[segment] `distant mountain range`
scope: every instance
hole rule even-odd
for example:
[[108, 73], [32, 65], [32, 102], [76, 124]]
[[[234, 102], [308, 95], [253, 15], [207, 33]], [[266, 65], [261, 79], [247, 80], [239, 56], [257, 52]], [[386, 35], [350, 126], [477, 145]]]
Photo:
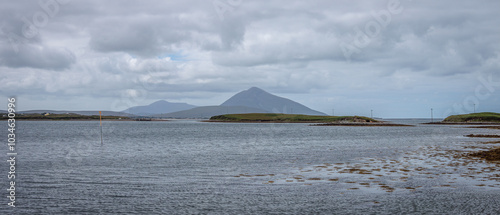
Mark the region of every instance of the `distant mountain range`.
[[129, 108], [123, 111], [122, 112], [140, 116], [148, 116], [152, 115], [169, 113], [187, 110], [197, 107], [197, 106], [192, 105], [185, 103], [173, 103], [163, 100], [161, 100], [146, 106], [137, 106]]
[[253, 87], [249, 89], [236, 94], [223, 103], [219, 106], [209, 106], [199, 107], [187, 110], [165, 114], [153, 115], [154, 117], [171, 118], [210, 118], [211, 116], [227, 114], [244, 113], [284, 113], [293, 114], [316, 115], [327, 115], [324, 113], [313, 110], [297, 102], [271, 94], [257, 87]]
[[250, 107], [238, 106], [204, 106], [202, 107], [198, 107], [188, 110], [164, 114], [153, 115], [153, 117], [166, 118], [209, 118], [213, 116], [226, 114], [247, 113], [270, 113], [264, 110]]
[[[153, 103], [145, 106], [137, 106], [129, 108], [121, 112], [107, 111], [101, 113], [106, 116], [142, 116], [168, 118], [209, 118], [216, 115], [243, 113], [282, 113], [293, 114], [316, 115], [326, 115], [326, 114], [309, 108], [301, 104], [286, 98], [280, 97], [269, 93], [257, 87], [253, 87], [236, 94], [218, 106], [207, 106], [199, 107], [185, 103], [174, 103], [162, 100]], [[19, 113], [54, 113], [58, 114], [67, 113], [72, 113], [84, 115], [98, 115], [98, 111], [63, 111], [41, 110], [33, 110], [29, 111], [22, 111]]]

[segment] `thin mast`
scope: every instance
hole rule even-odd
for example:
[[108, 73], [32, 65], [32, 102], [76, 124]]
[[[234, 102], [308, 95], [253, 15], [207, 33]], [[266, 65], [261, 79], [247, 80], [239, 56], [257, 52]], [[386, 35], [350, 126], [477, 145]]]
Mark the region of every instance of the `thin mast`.
[[101, 145], [103, 145], [103, 135], [102, 126], [102, 122], [101, 111], [99, 111], [100, 119], [100, 125], [101, 139]]

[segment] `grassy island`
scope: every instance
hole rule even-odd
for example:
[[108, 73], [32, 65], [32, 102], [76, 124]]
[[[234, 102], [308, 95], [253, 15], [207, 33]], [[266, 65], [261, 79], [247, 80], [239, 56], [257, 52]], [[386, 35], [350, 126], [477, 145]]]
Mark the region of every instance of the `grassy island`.
[[447, 124], [468, 125], [500, 125], [500, 115], [499, 113], [489, 112], [483, 112], [479, 113], [475, 113], [449, 116], [442, 121], [440, 122], [436, 122], [422, 123], [425, 124]]
[[325, 116], [309, 115], [291, 114], [269, 113], [250, 113], [248, 114], [230, 114], [214, 116], [210, 118], [209, 122], [262, 122], [285, 123], [330, 123], [335, 122], [358, 123], [364, 123], [379, 122], [371, 118], [359, 116]]
[[448, 117], [443, 120], [443, 122], [448, 123], [500, 123], [500, 115], [499, 113], [487, 112], [484, 112], [480, 113], [475, 113], [459, 115], [453, 115]]

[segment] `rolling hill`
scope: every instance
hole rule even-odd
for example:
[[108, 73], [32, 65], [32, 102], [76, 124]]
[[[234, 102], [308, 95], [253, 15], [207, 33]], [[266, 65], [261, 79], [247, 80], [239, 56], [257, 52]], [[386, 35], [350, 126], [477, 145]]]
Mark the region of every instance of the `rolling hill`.
[[163, 100], [159, 100], [159, 101], [153, 103], [145, 106], [137, 106], [129, 108], [123, 111], [122, 112], [140, 116], [149, 116], [158, 114], [162, 114], [175, 112], [187, 110], [197, 107], [197, 106], [192, 105], [185, 103], [174, 103]]

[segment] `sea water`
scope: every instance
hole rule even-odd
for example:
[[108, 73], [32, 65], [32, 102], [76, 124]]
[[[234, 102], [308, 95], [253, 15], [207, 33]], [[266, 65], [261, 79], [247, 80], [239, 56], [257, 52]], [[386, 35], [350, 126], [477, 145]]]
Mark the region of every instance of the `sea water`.
[[[449, 126], [423, 125], [413, 120], [395, 122], [412, 123], [415, 127], [317, 127], [306, 124], [240, 123], [208, 123], [193, 121], [156, 121], [146, 122], [124, 121], [104, 121], [103, 126], [103, 143], [101, 144], [99, 121], [18, 121], [16, 128], [17, 154], [16, 173], [16, 208], [8, 207], [8, 162], [2, 163], [0, 171], [4, 175], [0, 181], [4, 198], [0, 214], [111, 214], [115, 213], [134, 214], [296, 214], [425, 213], [500, 213], [500, 182], [495, 176], [500, 169], [498, 165], [478, 161], [472, 162], [447, 155], [454, 150], [474, 150], [479, 139], [462, 136], [471, 133], [495, 133], [496, 130], [469, 128], [465, 126]], [[3, 158], [7, 159], [7, 142], [0, 149]], [[3, 136], [7, 139], [7, 123], [1, 126]]]

